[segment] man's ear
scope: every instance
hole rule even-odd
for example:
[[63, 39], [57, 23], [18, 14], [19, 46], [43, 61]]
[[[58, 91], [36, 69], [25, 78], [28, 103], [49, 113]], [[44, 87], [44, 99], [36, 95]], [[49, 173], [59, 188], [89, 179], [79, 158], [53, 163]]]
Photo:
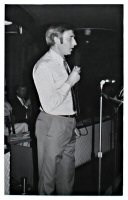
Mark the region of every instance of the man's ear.
[[55, 36], [54, 39], [55, 44], [58, 44], [56, 45], [61, 44], [60, 40], [61, 39]]

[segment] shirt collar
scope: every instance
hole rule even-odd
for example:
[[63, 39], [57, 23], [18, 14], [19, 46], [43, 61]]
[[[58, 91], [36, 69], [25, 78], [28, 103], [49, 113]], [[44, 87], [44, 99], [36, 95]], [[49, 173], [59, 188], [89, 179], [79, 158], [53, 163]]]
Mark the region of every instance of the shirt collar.
[[24, 103], [22, 99], [18, 96], [17, 97], [21, 103], [23, 106], [24, 104]]
[[54, 51], [55, 50], [50, 49], [50, 52], [52, 56], [56, 61], [57, 59], [57, 63], [58, 61], [61, 65], [62, 64], [65, 58], [64, 58]]

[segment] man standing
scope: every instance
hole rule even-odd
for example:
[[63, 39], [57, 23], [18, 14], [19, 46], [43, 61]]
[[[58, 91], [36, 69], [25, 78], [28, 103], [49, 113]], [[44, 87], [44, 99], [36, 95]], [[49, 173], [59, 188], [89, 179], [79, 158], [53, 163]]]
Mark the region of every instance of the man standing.
[[65, 59], [64, 55], [70, 55], [73, 49], [76, 45], [75, 36], [73, 31], [71, 27], [61, 26], [52, 26], [47, 29], [46, 34], [46, 41], [50, 48], [48, 52], [38, 61], [34, 67], [33, 72], [33, 77], [34, 81], [39, 97], [41, 105], [41, 111], [37, 119], [36, 124], [36, 130], [35, 134], [37, 138], [38, 162], [39, 174], [39, 178], [38, 191], [40, 195], [46, 194], [48, 195], [52, 194], [67, 195], [72, 194], [73, 184], [74, 184], [75, 166], [75, 159], [74, 155], [75, 151], [75, 135], [74, 131], [76, 124], [75, 116], [76, 112], [73, 108], [73, 99], [72, 92], [71, 88], [80, 80], [80, 68], [76, 66], [73, 68], [72, 73]]

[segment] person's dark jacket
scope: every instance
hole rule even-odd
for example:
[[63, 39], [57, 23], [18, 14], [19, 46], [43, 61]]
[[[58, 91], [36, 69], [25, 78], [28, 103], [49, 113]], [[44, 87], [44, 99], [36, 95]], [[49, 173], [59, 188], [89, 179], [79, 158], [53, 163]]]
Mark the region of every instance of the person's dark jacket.
[[28, 119], [26, 117], [28, 110], [28, 109], [24, 107], [26, 106], [23, 106], [17, 97], [15, 97], [12, 102], [12, 112], [13, 118], [15, 123], [28, 122]]

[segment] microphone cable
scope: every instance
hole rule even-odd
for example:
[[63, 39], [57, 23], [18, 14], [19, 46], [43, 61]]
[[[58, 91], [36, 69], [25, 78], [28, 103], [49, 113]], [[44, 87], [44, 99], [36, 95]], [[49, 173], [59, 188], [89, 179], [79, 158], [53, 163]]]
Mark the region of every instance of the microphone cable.
[[80, 118], [80, 111], [79, 98], [78, 85], [78, 83], [75, 87], [76, 96], [77, 106], [77, 111], [78, 111], [76, 119], [77, 118], [79, 122], [80, 120], [86, 132], [85, 134], [81, 133], [80, 129], [79, 128], [80, 134], [80, 136], [84, 136], [88, 135], [88, 131], [87, 128], [83, 119], [81, 121]]

